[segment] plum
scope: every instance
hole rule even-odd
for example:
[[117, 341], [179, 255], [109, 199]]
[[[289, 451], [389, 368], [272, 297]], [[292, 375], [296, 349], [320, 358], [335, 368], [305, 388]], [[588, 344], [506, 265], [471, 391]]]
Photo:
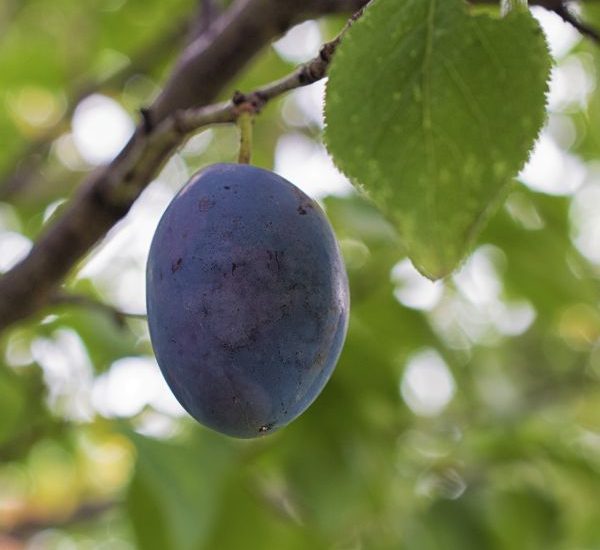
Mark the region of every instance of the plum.
[[290, 182], [269, 171], [243, 164], [217, 164], [198, 172], [170, 203], [159, 223], [151, 245], [147, 267], [147, 304], [150, 335], [159, 366], [169, 386], [184, 408], [201, 424], [230, 436], [248, 438], [271, 432], [295, 419], [316, 399], [333, 372], [346, 335], [349, 309], [348, 281], [343, 262], [332, 228], [319, 205]]

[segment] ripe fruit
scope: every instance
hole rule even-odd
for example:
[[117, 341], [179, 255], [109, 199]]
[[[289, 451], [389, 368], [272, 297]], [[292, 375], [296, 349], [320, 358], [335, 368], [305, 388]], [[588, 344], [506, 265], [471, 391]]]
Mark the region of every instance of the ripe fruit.
[[231, 436], [254, 437], [283, 426], [303, 412], [319, 394], [333, 371], [345, 338], [349, 308], [349, 290], [344, 265], [331, 227], [319, 206], [291, 183], [271, 172], [247, 165], [217, 164], [197, 173], [174, 199], [161, 219], [152, 242], [147, 269], [147, 301], [150, 332], [158, 363], [171, 389], [186, 410], [202, 424]]

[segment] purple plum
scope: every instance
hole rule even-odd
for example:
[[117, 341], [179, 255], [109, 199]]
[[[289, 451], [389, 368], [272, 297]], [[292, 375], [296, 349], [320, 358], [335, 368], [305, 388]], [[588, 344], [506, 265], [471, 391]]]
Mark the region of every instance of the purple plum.
[[148, 319], [153, 348], [165, 379], [182, 406], [201, 424], [230, 436], [249, 438], [272, 432], [296, 418], [316, 399], [333, 372], [345, 339], [349, 310], [348, 281], [343, 262], [332, 228], [318, 204], [290, 182], [269, 171], [243, 164], [216, 164], [197, 173], [172, 201], [160, 221], [152, 242], [147, 267], [147, 297]]

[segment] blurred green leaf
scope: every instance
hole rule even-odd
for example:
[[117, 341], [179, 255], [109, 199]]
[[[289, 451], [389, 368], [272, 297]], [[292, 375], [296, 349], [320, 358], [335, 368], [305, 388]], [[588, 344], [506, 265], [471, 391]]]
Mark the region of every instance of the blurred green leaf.
[[222, 503], [222, 493], [236, 466], [236, 452], [232, 442], [212, 434], [207, 434], [200, 441], [192, 440], [187, 445], [155, 440], [137, 435], [132, 437], [138, 453], [136, 471], [128, 498], [128, 508], [140, 546], [145, 550], [171, 548], [179, 550], [194, 550], [202, 548], [210, 534]]
[[558, 512], [556, 504], [545, 495], [534, 489], [529, 488], [517, 491], [497, 491], [492, 497], [488, 512], [489, 524], [497, 539], [497, 548], [511, 550], [517, 541], [520, 549], [527, 550], [540, 550], [553, 547], [559, 537], [560, 529], [558, 522]]
[[[531, 300], [539, 313], [539, 320], [544, 324], [556, 322], [556, 315], [570, 304], [592, 301], [600, 290], [600, 284], [593, 271], [574, 246], [570, 238], [569, 213], [570, 200], [564, 197], [555, 197], [533, 192], [520, 185], [509, 198], [507, 204], [492, 220], [482, 235], [481, 240], [498, 246], [506, 255], [506, 265], [504, 269], [504, 280], [507, 294], [512, 298], [525, 298]], [[543, 254], [533, 254], [532, 250], [543, 250]]]
[[27, 409], [27, 397], [17, 375], [6, 369], [0, 367], [0, 417], [2, 421], [0, 424], [0, 445], [11, 438], [20, 428], [20, 423], [24, 421], [25, 414]]

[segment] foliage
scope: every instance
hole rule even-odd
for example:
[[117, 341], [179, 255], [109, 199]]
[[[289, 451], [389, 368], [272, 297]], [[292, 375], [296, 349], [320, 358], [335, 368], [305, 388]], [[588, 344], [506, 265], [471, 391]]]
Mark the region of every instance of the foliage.
[[[327, 141], [338, 165], [359, 181], [383, 211], [361, 193], [329, 193], [322, 201], [340, 242], [350, 278], [352, 306], [348, 338], [337, 369], [322, 395], [302, 417], [276, 434], [253, 441], [226, 439], [196, 425], [169, 400], [152, 355], [145, 320], [129, 319], [122, 326], [104, 310], [63, 304], [8, 330], [0, 338], [0, 548], [127, 548], [188, 550], [253, 548], [480, 549], [600, 549], [600, 364], [598, 159], [600, 90], [596, 87], [600, 50], [591, 43], [574, 40], [556, 56], [542, 141], [552, 153], [535, 162], [539, 175], [524, 172], [512, 183], [541, 124], [547, 53], [534, 21], [522, 11], [501, 19], [475, 19], [453, 0], [397, 2], [378, 0], [342, 43], [328, 87]], [[0, 205], [0, 269], [5, 270], [15, 250], [26, 246], [92, 167], [77, 151], [69, 124], [53, 125], [86, 83], [134, 63], [151, 41], [182, 17], [194, 17], [192, 2], [32, 0], [0, 4], [0, 28], [6, 31], [0, 49], [0, 167], [11, 167], [24, 144], [53, 132], [42, 178]], [[236, 159], [235, 129], [219, 128], [202, 133], [177, 153], [127, 217], [67, 280], [66, 288], [126, 310], [138, 309], [148, 242], [163, 207], [191, 173], [205, 164]], [[255, 124], [254, 161], [312, 189], [331, 189], [336, 176], [324, 163], [320, 116], [308, 107], [314, 90], [301, 90], [268, 106]], [[416, 102], [413, 87], [398, 89], [423, 61], [409, 52], [428, 48], [421, 10], [438, 7], [428, 86], [435, 158], [446, 159], [453, 188], [435, 188], [436, 215], [432, 217], [416, 184], [435, 166], [424, 150], [411, 149], [412, 139], [424, 132], [422, 102]], [[99, 91], [118, 102], [131, 115], [157, 91], [178, 50], [172, 46], [156, 64], [145, 63], [122, 80], [107, 79]], [[295, 63], [270, 47], [231, 86], [245, 90], [284, 75]], [[467, 161], [453, 160], [440, 135], [447, 135], [462, 153], [472, 151], [483, 177], [466, 178]], [[507, 196], [474, 242], [464, 237], [477, 216], [501, 195]], [[461, 269], [434, 284], [418, 274], [405, 257], [408, 250], [424, 272], [438, 275], [450, 271], [468, 246], [473, 250]], [[506, 78], [490, 68], [483, 45], [492, 43], [505, 62]], [[322, 41], [338, 33], [344, 22], [336, 18], [318, 22]], [[386, 24], [392, 29], [415, 28], [411, 41], [396, 48]], [[462, 62], [457, 50], [474, 34], [480, 45]], [[503, 157], [489, 157], [485, 131], [494, 137]], [[465, 107], [465, 94], [475, 96], [484, 117]], [[304, 154], [300, 168], [289, 167], [295, 148]], [[398, 114], [388, 112], [397, 92], [402, 94]], [[593, 23], [599, 21], [596, 8], [583, 13]], [[441, 258], [429, 250], [432, 233]], [[368, 158], [355, 154], [361, 143]]]
[[338, 51], [331, 69], [327, 100], [328, 146], [339, 165], [353, 180], [363, 185], [376, 202], [395, 220], [410, 258], [423, 274], [435, 279], [451, 274], [476, 237], [483, 222], [504, 195], [508, 182], [522, 166], [544, 119], [545, 95], [550, 63], [542, 33], [532, 16], [526, 11], [517, 11], [500, 20], [484, 15], [468, 15], [461, 0], [448, 0], [443, 2], [416, 0], [404, 4], [400, 10], [394, 2], [375, 2], [350, 30]]

